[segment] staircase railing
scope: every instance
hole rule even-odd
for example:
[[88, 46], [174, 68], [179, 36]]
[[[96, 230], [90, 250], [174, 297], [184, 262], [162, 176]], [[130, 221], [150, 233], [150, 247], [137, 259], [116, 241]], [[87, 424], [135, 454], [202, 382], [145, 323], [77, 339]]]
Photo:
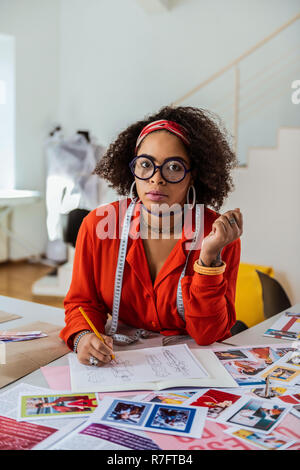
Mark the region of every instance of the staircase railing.
[[[262, 103], [265, 104], [274, 99], [274, 92], [270, 99], [270, 93], [268, 96], [263, 92], [254, 97], [255, 98], [245, 103], [241, 103], [241, 87], [240, 64], [246, 59], [300, 19], [300, 12], [266, 37], [258, 42], [234, 60], [210, 76], [171, 104], [173, 106], [178, 106], [191, 97], [229, 71], [234, 69], [234, 90], [233, 103], [225, 104], [231, 96], [227, 96], [222, 99], [222, 109], [233, 112], [233, 127], [234, 151], [237, 152], [238, 136], [239, 125], [247, 119], [258, 110]], [[272, 85], [268, 84], [268, 92], [275, 90], [275, 94], [280, 97], [284, 92], [278, 93], [279, 85], [283, 82], [287, 64], [283, 62], [288, 58], [292, 56], [288, 64], [293, 66], [295, 74], [300, 71], [300, 64], [299, 57], [293, 57], [294, 53], [299, 53], [299, 44], [298, 49], [294, 47], [287, 51], [277, 59], [261, 69], [260, 72], [249, 78], [243, 82], [243, 86], [251, 82], [253, 90], [257, 90], [264, 83], [268, 82], [268, 76], [262, 81], [255, 84], [266, 71], [270, 71], [273, 67], [279, 65], [280, 70], [276, 72], [276, 77], [272, 76]], [[241, 119], [241, 111], [243, 111], [243, 115]], [[257, 107], [252, 106], [258, 103]], [[217, 102], [212, 108], [217, 106]]]

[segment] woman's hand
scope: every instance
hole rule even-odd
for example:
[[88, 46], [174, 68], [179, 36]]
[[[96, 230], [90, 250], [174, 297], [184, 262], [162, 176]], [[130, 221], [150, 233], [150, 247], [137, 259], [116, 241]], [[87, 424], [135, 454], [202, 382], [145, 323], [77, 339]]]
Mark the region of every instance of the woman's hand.
[[89, 361], [91, 355], [99, 361], [97, 366], [100, 367], [108, 363], [112, 360], [113, 348], [113, 342], [112, 338], [103, 334], [101, 335], [106, 343], [103, 343], [94, 333], [90, 333], [83, 336], [79, 341], [77, 348], [77, 356], [80, 363], [87, 365], [91, 365]]
[[240, 237], [243, 231], [243, 217], [239, 208], [225, 212], [215, 220], [212, 225], [212, 231], [203, 239], [200, 256], [205, 265], [210, 266], [217, 258], [221, 250], [228, 244]]

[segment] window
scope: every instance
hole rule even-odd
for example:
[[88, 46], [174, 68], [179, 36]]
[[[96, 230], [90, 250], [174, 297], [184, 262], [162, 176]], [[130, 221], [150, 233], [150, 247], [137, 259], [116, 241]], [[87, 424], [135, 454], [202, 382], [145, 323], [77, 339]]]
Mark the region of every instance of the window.
[[0, 170], [0, 189], [13, 189], [15, 185], [15, 41], [12, 36], [0, 35]]

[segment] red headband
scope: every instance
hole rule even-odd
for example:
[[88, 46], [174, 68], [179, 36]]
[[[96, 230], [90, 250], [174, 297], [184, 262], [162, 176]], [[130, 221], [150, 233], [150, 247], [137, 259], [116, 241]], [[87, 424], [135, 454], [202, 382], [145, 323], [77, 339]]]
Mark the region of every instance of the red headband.
[[187, 145], [191, 144], [190, 143], [186, 129], [182, 126], [172, 121], [164, 120], [158, 120], [149, 124], [143, 128], [139, 135], [137, 139], [135, 151], [137, 151], [138, 147], [144, 138], [150, 133], [154, 131], [161, 130], [167, 130], [176, 135]]

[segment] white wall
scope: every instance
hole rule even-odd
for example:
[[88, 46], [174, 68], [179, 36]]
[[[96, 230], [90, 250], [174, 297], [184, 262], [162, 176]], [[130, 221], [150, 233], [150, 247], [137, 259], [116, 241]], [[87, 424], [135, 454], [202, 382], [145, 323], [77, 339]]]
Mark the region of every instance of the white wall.
[[235, 190], [228, 198], [222, 212], [239, 207], [243, 214], [244, 222], [244, 232], [241, 238], [242, 246], [242, 261], [274, 267], [275, 276], [285, 289], [293, 304], [300, 302], [300, 212], [299, 208], [300, 200], [300, 187], [299, 183], [300, 169], [300, 128], [282, 128], [277, 134], [277, 145], [273, 148], [249, 148], [248, 160], [249, 164], [248, 168], [239, 168], [235, 170], [234, 175]]
[[[127, 125], [177, 99], [270, 34], [299, 12], [299, 1], [263, 0], [185, 0], [176, 2], [172, 10], [157, 14], [148, 14], [136, 0], [62, 0], [61, 20], [62, 30], [60, 66], [60, 118], [69, 133], [81, 127], [90, 128], [103, 145], [107, 145]], [[242, 240], [242, 261], [271, 265], [293, 301], [299, 301], [299, 222], [297, 206], [300, 202], [297, 177], [299, 177], [299, 161], [289, 153], [270, 159], [270, 150], [254, 152], [250, 168], [237, 170], [237, 189], [221, 211], [240, 206], [245, 218], [245, 230]], [[249, 145], [277, 145], [276, 135], [280, 126], [300, 126], [300, 107], [291, 103], [291, 81], [297, 78], [295, 66], [290, 75], [279, 73], [278, 66], [268, 71], [256, 93], [264, 107], [261, 114], [254, 113], [250, 122], [242, 123], [239, 136]], [[277, 58], [287, 56], [291, 48], [298, 44], [300, 21], [285, 32], [248, 61], [249, 67], [241, 69], [241, 77], [247, 79], [256, 72], [255, 66], [264, 67]], [[199, 94], [182, 103], [205, 107], [209, 104], [208, 92]], [[273, 86], [282, 95], [281, 101], [274, 100], [272, 106], [265, 106], [262, 99]], [[233, 92], [231, 76], [226, 75], [218, 85], [221, 97]], [[270, 212], [269, 204], [276, 200], [276, 212]], [[247, 87], [241, 97], [247, 101], [249, 92]], [[261, 80], [252, 80], [250, 86], [256, 85]], [[262, 185], [258, 192], [258, 181]], [[270, 54], [275, 51], [275, 58]]]
[[[60, 68], [60, 119], [70, 132], [85, 125], [93, 131], [105, 146], [128, 124], [174, 101], [267, 36], [299, 12], [299, 1], [259, 0], [178, 0], [173, 9], [155, 14], [148, 14], [136, 0], [62, 0], [61, 21], [62, 28]], [[191, 100], [199, 106], [206, 105], [206, 97], [202, 95], [203, 101], [197, 97]], [[218, 85], [218, 89], [226, 93], [225, 78]], [[265, 63], [267, 58], [262, 51], [260, 62]], [[288, 48], [295, 43], [286, 42], [284, 47]], [[290, 123], [280, 122], [281, 125]], [[298, 21], [298, 34], [300, 25]]]
[[[60, 0], [0, 0], [0, 34], [9, 34], [15, 38], [16, 90], [16, 127], [15, 158], [16, 172], [15, 177], [16, 189], [45, 190], [45, 161], [43, 153], [43, 141], [50, 128], [57, 118], [58, 106], [59, 66], [59, 12]], [[35, 246], [37, 253], [44, 251], [46, 240], [45, 211], [44, 204], [40, 203], [34, 206], [15, 211], [12, 223], [12, 228], [20, 233]], [[26, 256], [23, 250], [13, 242], [11, 246], [11, 258], [15, 259]]]
[[[54, 122], [60, 122], [68, 135], [80, 128], [89, 128], [101, 144], [107, 145], [130, 123], [174, 101], [203, 80], [230, 62], [299, 12], [299, 0], [225, 0], [175, 0], [173, 9], [158, 14], [148, 14], [136, 0], [0, 0], [0, 34], [12, 34], [16, 39], [16, 188], [45, 190], [45, 168], [43, 150], [44, 138]], [[285, 286], [294, 299], [299, 298], [297, 282], [292, 256], [299, 251], [298, 241], [292, 237], [287, 254], [274, 234], [275, 221], [271, 230], [261, 240], [250, 224], [243, 238], [242, 260], [271, 264], [285, 282]], [[43, 203], [15, 213], [13, 226], [36, 247], [37, 252], [44, 252], [46, 237], [45, 212]], [[265, 182], [269, 196], [278, 194], [278, 186], [270, 176], [269, 164], [262, 168], [256, 160], [251, 169], [238, 169], [244, 172], [243, 184], [252, 184], [255, 173]], [[245, 196], [237, 188], [236, 199], [227, 202], [241, 207], [250, 223], [252, 210], [259, 213], [259, 221], [265, 216], [257, 200]], [[281, 177], [280, 190], [283, 195], [291, 193], [290, 177]], [[13, 242], [10, 256], [15, 259], [26, 255]], [[282, 198], [277, 201], [279, 213], [285, 213], [288, 201]], [[299, 233], [299, 228], [293, 216], [289, 222], [290, 233]], [[112, 192], [103, 196], [104, 203], [115, 197]], [[295, 160], [291, 171], [293, 179], [297, 168]], [[299, 197], [297, 192], [290, 197]], [[277, 172], [275, 164], [272, 169]]]

